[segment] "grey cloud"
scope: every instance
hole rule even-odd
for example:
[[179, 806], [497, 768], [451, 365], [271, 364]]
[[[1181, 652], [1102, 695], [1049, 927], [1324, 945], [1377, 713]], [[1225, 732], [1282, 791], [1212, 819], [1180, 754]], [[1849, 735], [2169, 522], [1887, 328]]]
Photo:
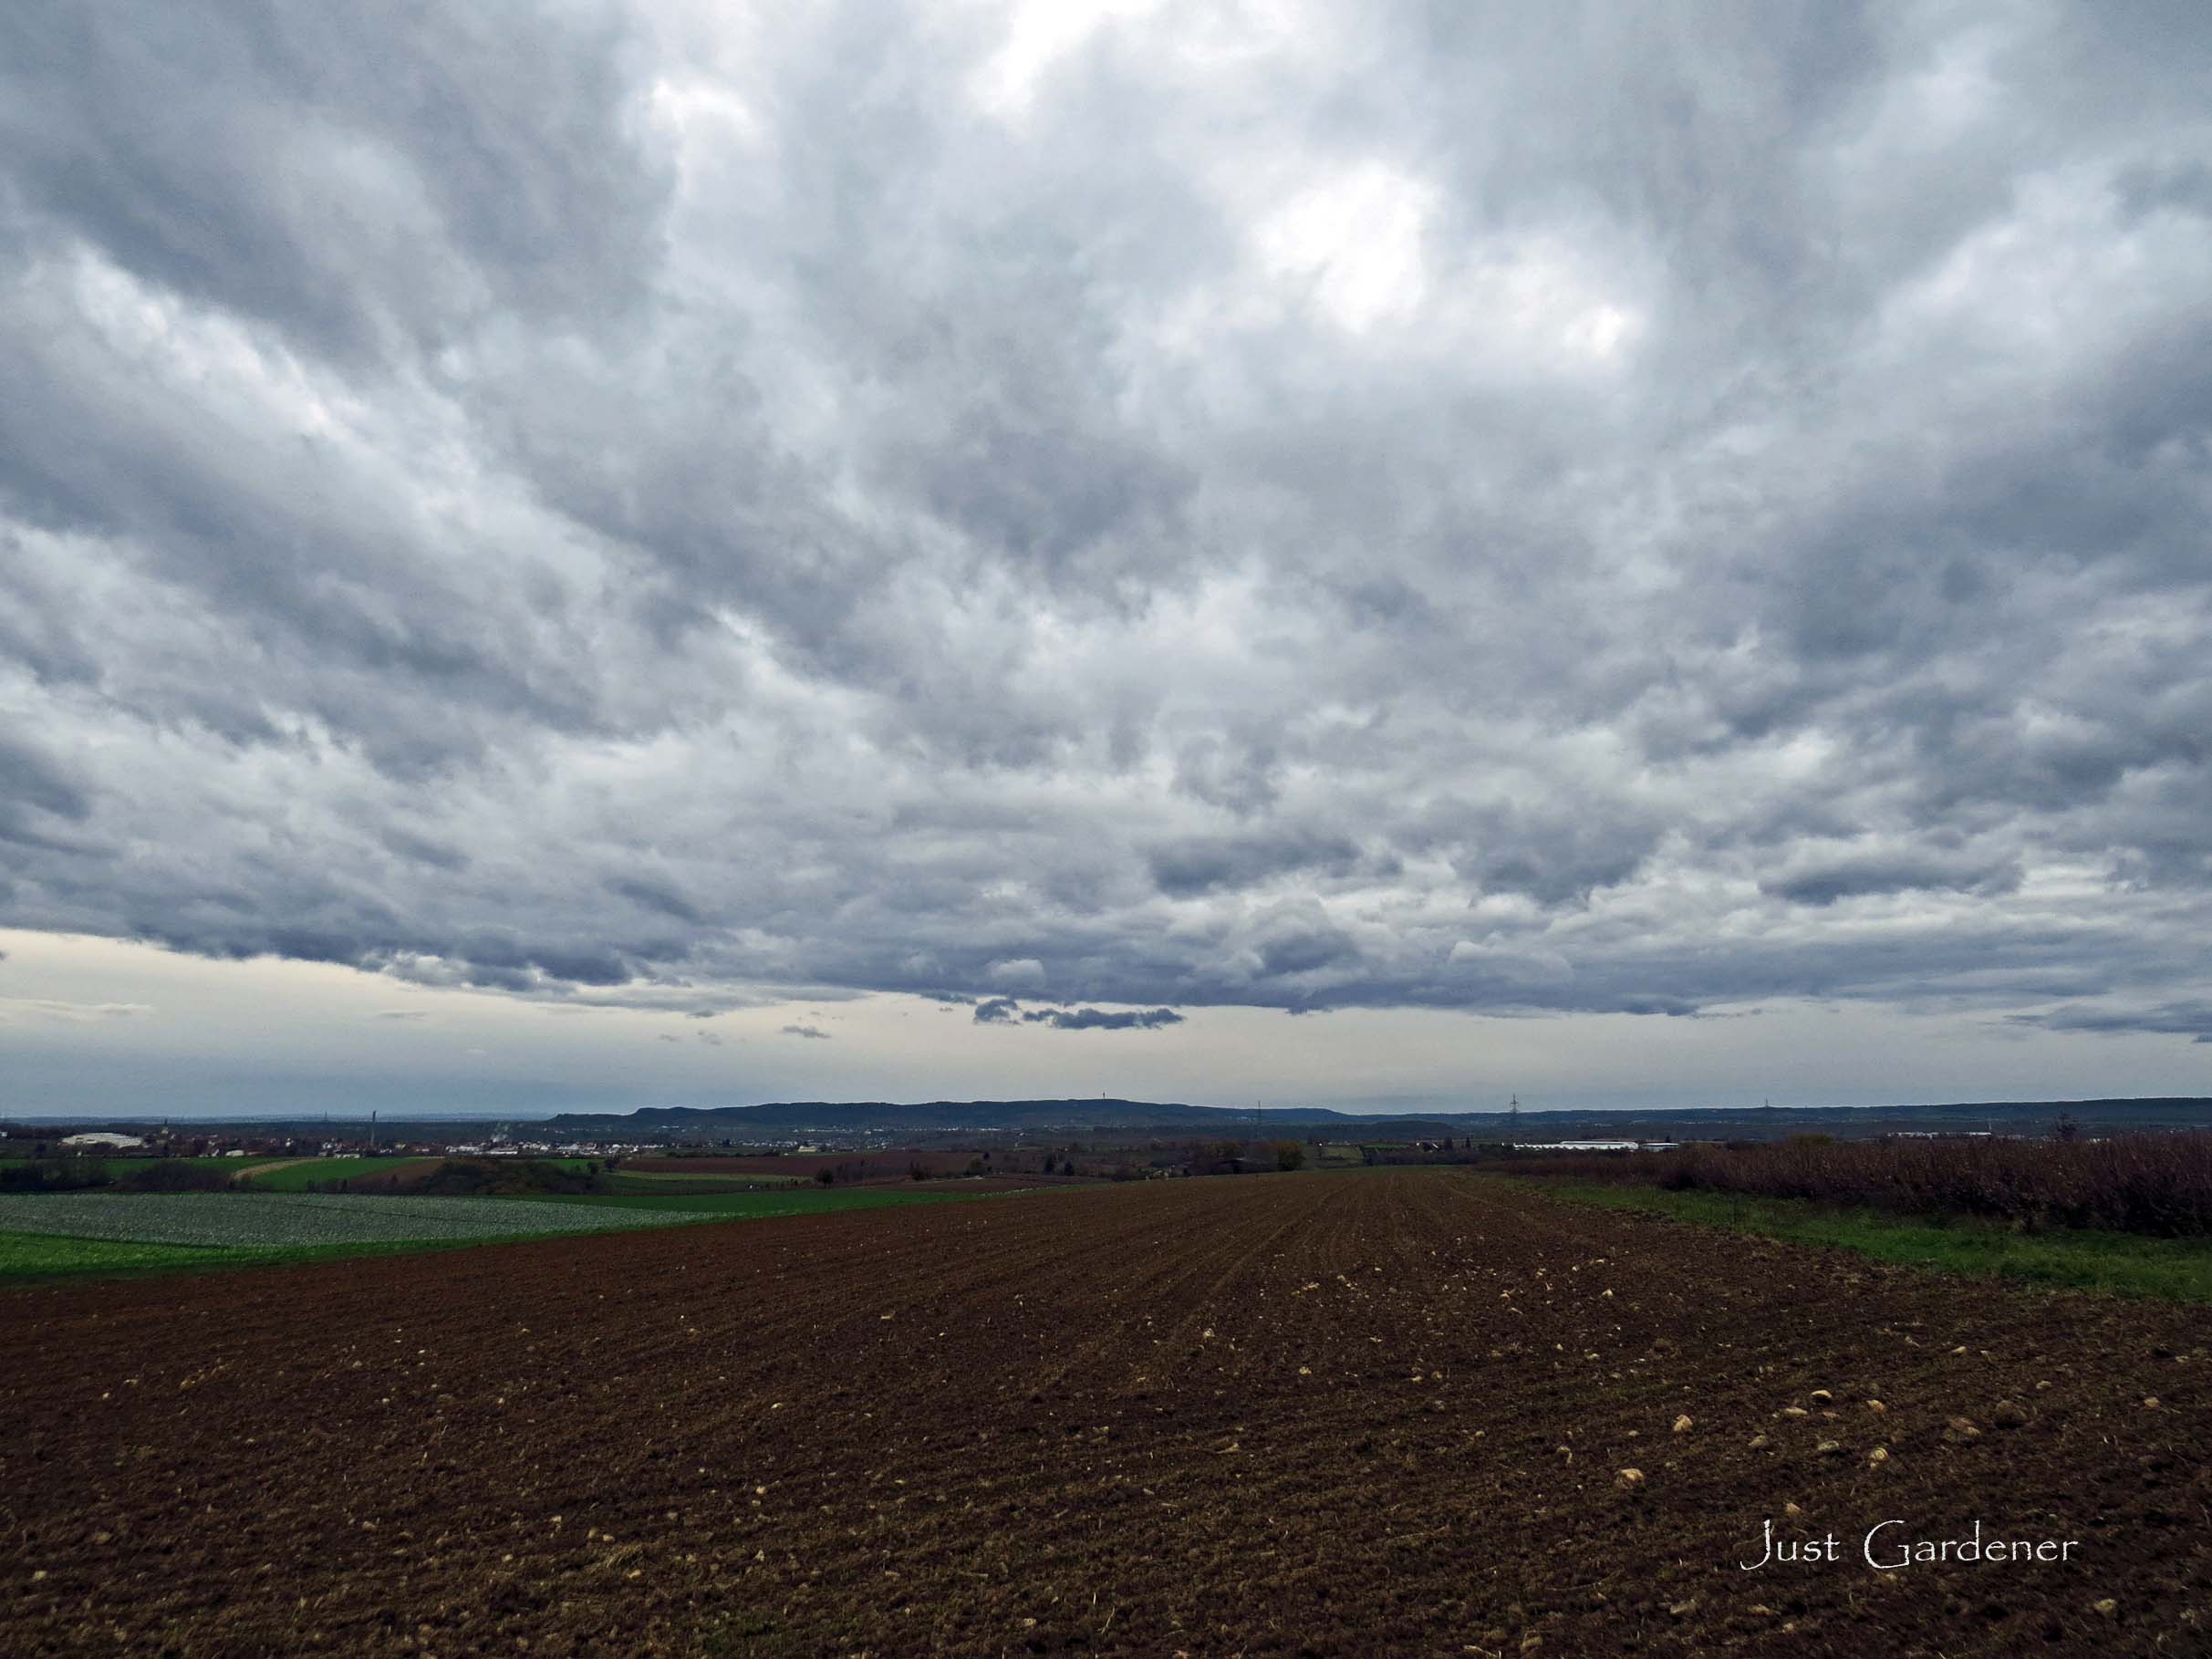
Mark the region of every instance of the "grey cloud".
[[59, 762], [27, 744], [15, 741], [0, 731], [0, 841], [61, 850], [72, 845], [63, 833], [67, 823], [86, 820], [92, 805], [83, 788], [68, 775]]
[[71, 1023], [83, 1023], [137, 1018], [155, 1011], [147, 1004], [118, 1002], [83, 1002], [59, 999], [21, 998], [0, 996], [0, 1020], [21, 1015]]
[[1263, 973], [1272, 978], [1290, 978], [1355, 958], [1357, 947], [1344, 930], [1329, 923], [1315, 906], [1287, 907], [1268, 917], [1248, 935], [1248, 946], [1257, 956]]
[[459, 871], [466, 868], [469, 861], [466, 852], [431, 841], [397, 827], [388, 827], [380, 833], [379, 839], [385, 847], [399, 856], [450, 871]]
[[2192, 1001], [2136, 1009], [2118, 1008], [2084, 1003], [2063, 1005], [2038, 1014], [2009, 1016], [2014, 1022], [2035, 1025], [2048, 1030], [2110, 1034], [2149, 1032], [2188, 1035], [2196, 1042], [2212, 1043], [2212, 1001]]
[[1799, 905], [1826, 906], [1848, 897], [1895, 894], [1915, 889], [1946, 889], [1984, 895], [2002, 895], [2018, 889], [2023, 876], [2017, 859], [1988, 865], [1978, 861], [1920, 856], [1890, 857], [1877, 854], [1812, 865], [1762, 886], [1764, 890]]
[[811, 1025], [794, 1023], [781, 1027], [781, 1033], [805, 1039], [826, 1041], [831, 1039], [831, 1033]]
[[56, 759], [43, 754], [26, 743], [12, 741], [0, 733], [0, 788], [11, 803], [25, 804], [63, 819], [82, 820], [88, 814], [91, 805], [82, 788], [71, 780]]
[[1044, 986], [1050, 974], [1042, 960], [1033, 957], [1021, 957], [993, 961], [987, 966], [986, 976], [992, 983], [1000, 987], [1033, 990]]
[[1282, 876], [1311, 870], [1341, 876], [1358, 857], [1358, 849], [1347, 839], [1338, 836], [1278, 834], [1184, 838], [1150, 850], [1147, 856], [1153, 878], [1162, 891], [1175, 897], [1188, 897], [1220, 888], [1247, 887]]
[[1691, 1012], [1779, 997], [1855, 1000], [2046, 1021], [2051, 1004], [2186, 1010], [2209, 997], [2212, 597], [2201, 534], [2212, 472], [2207, 31], [2155, 9], [1733, 10], [1332, 8], [1213, 20], [1237, 49], [1191, 62], [1165, 14], [1079, 31], [1028, 91], [999, 86], [1002, 18], [876, 4], [768, 11], [735, 36], [710, 15], [588, 0], [547, 13], [381, 4], [327, 14], [191, 1], [10, 12], [0, 36], [0, 922], [232, 957], [278, 954], [556, 1003], [688, 1014], [895, 990], [1040, 1026], [1224, 1006]]
[[1025, 1011], [1021, 1017], [1024, 1022], [1044, 1024], [1056, 1030], [1155, 1030], [1183, 1022], [1184, 1016], [1167, 1007], [1146, 1010], [1112, 1011], [1088, 1007]]
[[607, 883], [608, 891], [631, 900], [644, 908], [680, 921], [700, 925], [706, 919], [696, 907], [672, 888], [655, 882], [632, 878], [618, 878]]
[[2113, 189], [2124, 213], [2132, 220], [2165, 209], [2212, 217], [2212, 167], [2201, 159], [2164, 164], [2141, 161], [2123, 168], [2113, 180]]
[[573, 323], [638, 295], [653, 254], [669, 177], [638, 143], [628, 25], [616, 8], [583, 4], [551, 12], [502, 5], [462, 10], [375, 3], [328, 12], [183, 0], [171, 4], [14, 10], [0, 38], [0, 115], [12, 157], [9, 197], [31, 235], [58, 243], [84, 236], [165, 289], [279, 327], [310, 351], [392, 349], [394, 331], [431, 349], [495, 306]]
[[1456, 871], [1484, 891], [1523, 894], [1548, 907], [1582, 903], [1597, 887], [1616, 886], [1631, 879], [1656, 846], [1661, 832], [1658, 824], [1623, 817], [1604, 807], [1576, 812], [1572, 805], [1533, 813], [1509, 803], [1473, 811], [1459, 830], [1468, 839], [1452, 859]]

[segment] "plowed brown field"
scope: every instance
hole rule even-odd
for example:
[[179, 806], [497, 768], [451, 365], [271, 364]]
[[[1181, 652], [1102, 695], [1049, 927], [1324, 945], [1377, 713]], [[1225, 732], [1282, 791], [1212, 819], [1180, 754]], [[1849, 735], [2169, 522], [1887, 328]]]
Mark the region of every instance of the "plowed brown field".
[[[0, 1295], [0, 1647], [7, 1652], [1016, 1654], [1037, 1652], [1970, 1654], [2199, 1652], [2212, 1608], [2211, 1437], [2202, 1312], [1989, 1289], [1553, 1201], [1460, 1174], [1367, 1174], [1158, 1183], [291, 1269], [121, 1282]], [[1889, 1540], [1986, 1536], [2080, 1540], [2067, 1562], [1868, 1567], [1861, 1536], [1890, 1518]], [[1839, 1560], [1748, 1571], [1770, 1519], [1785, 1537], [1836, 1535]]]

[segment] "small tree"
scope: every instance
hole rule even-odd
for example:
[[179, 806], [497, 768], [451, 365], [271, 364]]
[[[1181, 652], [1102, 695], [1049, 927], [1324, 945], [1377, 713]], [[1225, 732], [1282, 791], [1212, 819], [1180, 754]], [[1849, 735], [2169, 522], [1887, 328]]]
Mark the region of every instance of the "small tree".
[[1304, 1149], [1297, 1141], [1284, 1141], [1277, 1145], [1277, 1168], [1282, 1171], [1293, 1171], [1303, 1167], [1304, 1161]]

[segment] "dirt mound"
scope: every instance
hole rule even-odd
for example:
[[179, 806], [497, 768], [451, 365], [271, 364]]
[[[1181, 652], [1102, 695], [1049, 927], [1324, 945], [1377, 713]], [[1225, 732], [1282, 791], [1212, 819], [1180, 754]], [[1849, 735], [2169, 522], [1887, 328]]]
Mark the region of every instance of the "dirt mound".
[[[2199, 1652], [2212, 1599], [2202, 1311], [1995, 1290], [1550, 1200], [1465, 1176], [1413, 1174], [1128, 1184], [1045, 1196], [479, 1249], [458, 1254], [18, 1292], [1, 1299], [0, 1572], [12, 1652], [493, 1652], [1028, 1653], [1994, 1654]], [[1865, 1532], [1899, 1544], [1984, 1536], [2076, 1540], [2062, 1563], [1931, 1561], [1882, 1573], [1860, 1559]], [[1838, 1538], [1837, 1560], [1750, 1570], [1770, 1521], [1784, 1539]]]

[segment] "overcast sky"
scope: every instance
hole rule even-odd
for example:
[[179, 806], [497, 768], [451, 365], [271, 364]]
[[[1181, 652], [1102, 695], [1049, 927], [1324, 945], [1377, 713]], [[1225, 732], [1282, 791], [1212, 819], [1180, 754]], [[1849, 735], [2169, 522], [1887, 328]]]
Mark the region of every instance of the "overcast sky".
[[1783, 1103], [2212, 1091], [2212, 33], [2200, 5], [1013, 4], [786, 5], [98, 0], [0, 11], [0, 1110], [624, 1106], [770, 1098], [1111, 1093], [1220, 1102]]

